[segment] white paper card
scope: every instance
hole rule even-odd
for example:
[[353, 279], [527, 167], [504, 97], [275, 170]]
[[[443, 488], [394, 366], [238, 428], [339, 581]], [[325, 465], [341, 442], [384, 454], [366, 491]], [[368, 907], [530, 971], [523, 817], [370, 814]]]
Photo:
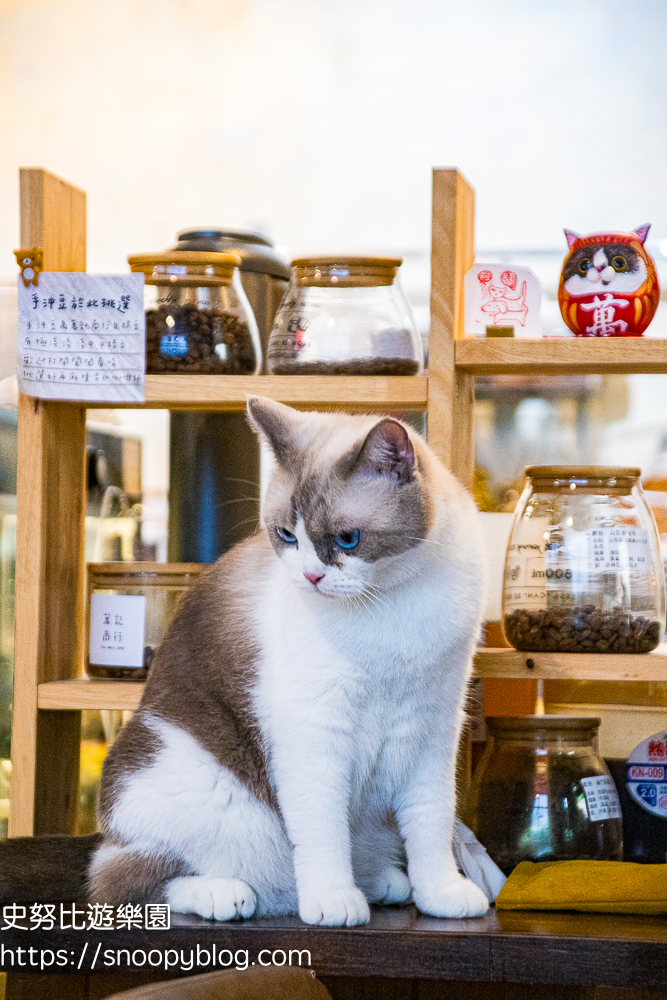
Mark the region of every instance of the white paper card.
[[145, 616], [146, 598], [142, 596], [123, 596], [100, 594], [92, 594], [91, 599], [89, 662], [97, 665], [135, 667], [142, 667], [144, 659]]
[[651, 570], [652, 562], [648, 530], [634, 527], [618, 526], [613, 528], [603, 528], [595, 529], [590, 532], [591, 558], [592, 569], [597, 572], [619, 572], [625, 570], [637, 572], [647, 572]]
[[467, 273], [464, 280], [464, 334], [484, 338], [487, 326], [513, 327], [515, 337], [541, 338], [541, 323], [540, 318], [541, 292], [538, 279], [528, 267], [497, 264], [475, 264]]
[[145, 326], [143, 300], [144, 274], [114, 276], [59, 272], [40, 273], [38, 286], [25, 287], [19, 279], [18, 357], [17, 373], [20, 392], [39, 398], [107, 402], [143, 402], [145, 373]]
[[590, 820], [593, 822], [621, 818], [620, 804], [616, 788], [610, 775], [598, 775], [581, 779], [581, 783], [584, 789]]

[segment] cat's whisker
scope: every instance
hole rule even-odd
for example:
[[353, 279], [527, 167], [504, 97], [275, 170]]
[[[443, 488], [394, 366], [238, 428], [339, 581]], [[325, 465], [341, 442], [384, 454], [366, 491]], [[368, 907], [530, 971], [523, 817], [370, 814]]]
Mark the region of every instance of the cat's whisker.
[[231, 524], [230, 527], [233, 530], [241, 527], [247, 524], [255, 522], [258, 524], [258, 527], [262, 527], [259, 522], [259, 517], [256, 515]]
[[430, 544], [438, 546], [444, 548], [448, 548], [447, 544], [428, 538], [419, 536], [415, 536], [403, 535], [403, 537], [409, 540], [413, 540]]
[[373, 592], [375, 589], [375, 585], [368, 585], [364, 594], [381, 607], [385, 607], [394, 617], [402, 634], [404, 631], [403, 624], [396, 612], [394, 608], [392, 608], [390, 602]]
[[239, 498], [235, 498], [224, 501], [222, 501], [214, 506], [217, 510], [229, 504], [244, 502], [245, 503], [251, 502], [259, 505], [258, 498], [254, 497], [241, 497]]
[[253, 486], [259, 489], [261, 488], [261, 483], [255, 481], [234, 477], [224, 477], [223, 482], [228, 483], [236, 482], [237, 483], [241, 483]]

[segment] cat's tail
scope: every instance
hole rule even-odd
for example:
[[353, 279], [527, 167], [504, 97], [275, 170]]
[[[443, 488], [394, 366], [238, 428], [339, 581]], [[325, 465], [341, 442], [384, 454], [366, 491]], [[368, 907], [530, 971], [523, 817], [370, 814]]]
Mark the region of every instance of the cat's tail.
[[88, 891], [88, 870], [93, 852], [103, 839], [100, 834], [81, 837], [47, 836], [11, 838], [0, 842], [0, 903], [69, 902], [86, 898]]

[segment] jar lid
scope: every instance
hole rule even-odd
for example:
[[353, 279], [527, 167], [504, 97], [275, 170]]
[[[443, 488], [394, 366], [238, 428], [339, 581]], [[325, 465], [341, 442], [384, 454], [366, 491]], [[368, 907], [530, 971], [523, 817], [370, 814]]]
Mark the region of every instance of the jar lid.
[[104, 588], [123, 587], [127, 588], [154, 587], [168, 589], [182, 589], [191, 582], [188, 578], [196, 578], [208, 568], [209, 564], [191, 563], [165, 563], [112, 561], [101, 563], [86, 563], [89, 590], [96, 586]]
[[164, 252], [133, 254], [126, 257], [132, 272], [144, 272], [146, 284], [161, 285], [177, 284], [182, 285], [230, 285], [234, 270], [240, 266], [241, 258], [238, 254], [195, 251], [167, 251]]
[[620, 478], [629, 479], [638, 479], [641, 474], [641, 469], [632, 467], [586, 466], [529, 466], [525, 468], [525, 475], [530, 478], [562, 480], [586, 480], [591, 479], [603, 481]]
[[517, 738], [541, 732], [572, 734], [582, 734], [586, 733], [595, 734], [601, 723], [601, 717], [579, 717], [559, 715], [546, 715], [542, 715], [501, 717], [497, 716], [487, 717], [485, 721], [488, 729], [494, 735], [500, 735]]
[[309, 287], [367, 287], [392, 285], [404, 258], [395, 256], [362, 256], [328, 255], [293, 258], [291, 263], [293, 276], [298, 285]]
[[612, 495], [629, 495], [638, 482], [642, 470], [632, 467], [590, 466], [530, 466], [525, 468], [525, 474], [531, 481], [537, 492], [565, 491], [573, 493], [594, 495], [602, 493]]

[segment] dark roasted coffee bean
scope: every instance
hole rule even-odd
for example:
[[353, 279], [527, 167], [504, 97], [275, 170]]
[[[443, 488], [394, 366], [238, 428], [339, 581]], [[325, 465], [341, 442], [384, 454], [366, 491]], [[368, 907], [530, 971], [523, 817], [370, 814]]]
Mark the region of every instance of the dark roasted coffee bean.
[[419, 370], [418, 362], [410, 359], [364, 358], [337, 362], [312, 362], [282, 361], [271, 366], [271, 373], [277, 375], [416, 375]]
[[[517, 649], [528, 651], [558, 651], [577, 652], [645, 653], [655, 648], [660, 640], [660, 623], [656, 620], [650, 621], [643, 616], [633, 616], [618, 606], [608, 613], [588, 605], [584, 608], [564, 609], [546, 609], [539, 611], [519, 609], [505, 616], [504, 622], [507, 639]], [[552, 627], [551, 621], [557, 621], [558, 627]]]
[[[235, 314], [213, 309], [199, 309], [193, 306], [170, 306], [162, 305], [146, 312], [146, 369], [148, 373], [185, 372], [219, 374], [252, 374], [256, 368], [256, 354], [248, 326], [239, 320]], [[178, 343], [163, 342], [164, 337], [179, 338]], [[175, 349], [183, 353], [169, 353]]]

